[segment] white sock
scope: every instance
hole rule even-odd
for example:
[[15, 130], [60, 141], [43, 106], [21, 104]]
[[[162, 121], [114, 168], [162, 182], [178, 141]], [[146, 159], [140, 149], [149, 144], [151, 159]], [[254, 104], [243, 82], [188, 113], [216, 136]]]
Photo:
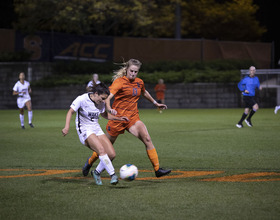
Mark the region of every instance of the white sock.
[[29, 124], [31, 124], [32, 123], [33, 113], [32, 111], [28, 111]]
[[21, 115], [19, 115], [20, 118], [21, 126], [24, 126], [24, 115], [19, 114]]
[[104, 167], [110, 176], [114, 174], [115, 172], [113, 165], [107, 154], [106, 154], [102, 156], [99, 156], [100, 161], [102, 162]]
[[105, 167], [101, 161], [100, 161], [98, 165], [95, 170], [100, 174], [104, 171]]

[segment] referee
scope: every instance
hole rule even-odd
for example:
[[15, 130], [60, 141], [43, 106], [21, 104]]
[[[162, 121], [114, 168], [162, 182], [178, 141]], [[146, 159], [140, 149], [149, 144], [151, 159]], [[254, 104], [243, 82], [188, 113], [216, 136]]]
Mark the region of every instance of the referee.
[[253, 66], [252, 65], [249, 69], [249, 76], [244, 77], [238, 84], [238, 87], [241, 92], [242, 90], [243, 100], [245, 104], [245, 109], [243, 114], [240, 120], [236, 125], [236, 127], [240, 128], [244, 127], [242, 123], [245, 119], [245, 123], [250, 127], [253, 127], [251, 120], [252, 117], [260, 107], [258, 105], [254, 98], [255, 96], [255, 91], [257, 87], [260, 90], [262, 90], [259, 80], [257, 76], [255, 76], [256, 70], [257, 69]]

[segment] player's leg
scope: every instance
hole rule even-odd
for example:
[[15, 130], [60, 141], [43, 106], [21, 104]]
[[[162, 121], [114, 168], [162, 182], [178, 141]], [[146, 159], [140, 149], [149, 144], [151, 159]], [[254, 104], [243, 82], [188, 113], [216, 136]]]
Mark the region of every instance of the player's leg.
[[111, 142], [105, 134], [103, 135], [97, 136], [101, 143], [105, 149], [105, 150], [109, 157], [111, 161], [115, 158], [116, 154], [115, 150]]
[[253, 126], [251, 120], [252, 116], [256, 113], [259, 108], [258, 104], [256, 102], [253, 106], [251, 111], [249, 115], [245, 121], [248, 126], [251, 127]]
[[118, 136], [119, 135], [115, 136], [111, 136], [106, 130], [106, 135], [107, 137], [110, 141], [112, 145], [114, 144]]
[[[111, 160], [112, 161], [115, 157], [116, 154], [114, 149], [112, 145], [113, 143], [108, 139], [109, 133], [108, 135], [106, 131], [106, 137], [105, 135], [101, 135], [97, 137], [100, 138], [100, 141], [104, 142], [103, 145], [106, 149], [106, 151], [108, 155]], [[95, 161], [99, 158], [98, 154], [94, 151], [93, 151], [92, 155], [88, 158], [84, 166], [83, 167], [82, 172], [84, 176], [87, 176], [90, 170], [90, 169]], [[99, 165], [99, 170], [103, 170]], [[114, 140], [116, 140], [117, 136], [116, 136]], [[100, 163], [99, 164], [100, 166]]]
[[[102, 143], [103, 141], [103, 146], [105, 146], [106, 151], [108, 155], [111, 160], [112, 161], [115, 157], [116, 154], [114, 148], [113, 149], [113, 144], [117, 138], [119, 136], [109, 136], [111, 135], [107, 133], [109, 132], [106, 132], [106, 136], [100, 136]], [[100, 162], [94, 171], [98, 174], [102, 173], [105, 168], [103, 164], [103, 163]], [[92, 166], [91, 164], [90, 168]]]
[[239, 121], [236, 125], [236, 127], [241, 128], [243, 127], [243, 124], [242, 124], [244, 120], [245, 120], [249, 113], [249, 111], [252, 105], [251, 104], [250, 99], [251, 101], [250, 97], [245, 96], [244, 95], [243, 100], [245, 104], [245, 109], [242, 115], [240, 120]]
[[[111, 161], [107, 153], [106, 152], [105, 148], [102, 144], [102, 142], [95, 134], [91, 134], [86, 140], [86, 145], [91, 149], [94, 151], [96, 151], [99, 156], [100, 161], [103, 165], [106, 170], [111, 177], [111, 184], [116, 184], [118, 183], [118, 179], [115, 173], [115, 170]], [[99, 183], [98, 185], [100, 185]]]
[[[98, 158], [98, 154], [95, 152], [92, 153], [92, 154], [87, 160], [82, 170], [84, 176], [87, 176], [88, 175], [89, 171], [93, 164]], [[117, 132], [116, 135], [117, 136], [111, 136], [106, 129], [106, 134], [107, 138], [111, 143], [112, 144], [114, 143], [118, 136]], [[113, 151], [111, 155], [110, 151], [108, 155], [112, 161], [113, 158], [114, 160], [115, 155], [115, 151], [114, 152]], [[108, 125], [107, 128], [108, 130]], [[109, 125], [109, 122], [108, 123]]]
[[[116, 153], [111, 142], [110, 141], [107, 137], [106, 135], [101, 135], [97, 137], [101, 140], [100, 141], [105, 149], [105, 150], [109, 157], [112, 162], [116, 155]], [[102, 163], [99, 163], [96, 169], [96, 171], [100, 174], [105, 168]]]
[[243, 126], [243, 124], [242, 124], [244, 120], [245, 120], [248, 115], [249, 111], [249, 108], [245, 108], [245, 109], [242, 115], [240, 120], [239, 121], [236, 125], [238, 128], [242, 128]]
[[146, 149], [148, 156], [150, 160], [153, 165], [155, 171], [157, 171], [159, 168], [159, 161], [157, 153], [155, 148], [152, 142], [151, 138], [145, 125], [142, 121], [138, 121], [128, 129], [129, 132], [136, 137], [142, 141], [146, 147]]
[[28, 112], [28, 116], [29, 122], [30, 127], [34, 128], [33, 123], [32, 125], [32, 120], [33, 116], [32, 107], [31, 100], [28, 100], [25, 104], [27, 108]]
[[95, 161], [99, 158], [98, 154], [94, 151], [93, 151], [92, 155], [89, 157], [87, 159], [84, 166], [83, 165], [82, 172], [84, 176], [87, 176], [90, 170], [90, 169]]
[[[101, 140], [100, 141], [104, 147], [108, 155], [111, 160], [111, 161], [115, 158], [116, 154], [112, 144], [109, 139], [108, 139], [106, 135], [101, 135], [97, 137]], [[94, 174], [92, 173], [93, 177], [95, 173], [95, 175], [99, 175], [103, 172], [105, 168], [104, 164], [100, 161], [94, 172]]]
[[[106, 131], [107, 141], [108, 139], [111, 143], [112, 146], [114, 142], [115, 142], [119, 134], [124, 133], [124, 129], [126, 128], [123, 128], [114, 122], [110, 121], [107, 124], [106, 129]], [[83, 168], [83, 175], [86, 176], [88, 175], [89, 171], [93, 164], [98, 158], [98, 156], [96, 152], [93, 152], [92, 156], [88, 158]], [[108, 148], [109, 152], [108, 156], [109, 156], [111, 160], [114, 159], [115, 155], [115, 154], [114, 147], [112, 152], [110, 149], [111, 148]], [[101, 173], [103, 169], [104, 170], [102, 163], [99, 163], [96, 169], [98, 169]], [[109, 129], [110, 135], [108, 132]], [[107, 144], [106, 146], [108, 146]], [[119, 129], [116, 129], [117, 128]]]
[[24, 122], [24, 108], [25, 104], [23, 100], [20, 98], [18, 98], [17, 101], [17, 105], [19, 109], [19, 117], [21, 125], [21, 128], [24, 129], [25, 129]]
[[19, 112], [20, 112], [19, 116], [22, 129], [25, 129], [24, 122], [24, 108], [19, 108]]
[[152, 164], [155, 171], [157, 177], [160, 177], [168, 174], [172, 171], [170, 170], [165, 170], [159, 167], [159, 161], [157, 152], [152, 142], [151, 138], [145, 125], [142, 121], [138, 121], [128, 129], [128, 130], [131, 134], [138, 138], [144, 143], [146, 147], [146, 151], [149, 158]]

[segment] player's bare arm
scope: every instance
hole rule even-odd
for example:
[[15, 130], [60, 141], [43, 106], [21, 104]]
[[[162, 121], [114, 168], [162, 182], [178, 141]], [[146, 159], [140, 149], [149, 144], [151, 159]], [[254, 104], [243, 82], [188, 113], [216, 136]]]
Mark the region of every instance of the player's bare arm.
[[164, 104], [157, 103], [156, 101], [150, 94], [146, 89], [143, 93], [142, 91], [142, 96], [146, 98], [146, 99], [152, 103], [157, 107], [161, 109], [167, 109], [167, 106]]
[[66, 119], [65, 126], [62, 130], [63, 137], [64, 136], [66, 136], [68, 134], [70, 126], [70, 123], [72, 116], [75, 112], [72, 108], [70, 108], [66, 116]]
[[111, 108], [110, 102], [111, 100], [114, 96], [114, 94], [110, 93], [110, 94], [105, 101], [106, 109], [107, 112], [113, 115], [116, 115], [117, 113], [117, 111], [116, 110]]
[[20, 97], [24, 97], [22, 96], [26, 93], [25, 92], [21, 92], [13, 91], [13, 95], [16, 95]]
[[105, 111], [104, 113], [101, 113], [101, 116], [106, 119], [109, 120], [114, 120], [125, 121], [129, 121], [129, 119], [128, 118], [124, 116], [118, 117], [111, 114]]
[[20, 93], [16, 91], [13, 91], [13, 95], [19, 95]]

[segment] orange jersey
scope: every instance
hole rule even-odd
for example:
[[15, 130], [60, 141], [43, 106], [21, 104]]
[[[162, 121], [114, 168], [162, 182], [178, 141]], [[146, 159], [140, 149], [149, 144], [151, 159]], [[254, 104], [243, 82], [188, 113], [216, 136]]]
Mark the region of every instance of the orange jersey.
[[165, 84], [157, 84], [154, 89], [156, 93], [157, 100], [161, 100], [165, 98], [165, 92], [166, 88]]
[[134, 117], [132, 116], [138, 115], [138, 101], [142, 93], [145, 92], [145, 88], [143, 80], [139, 78], [134, 78], [136, 79], [132, 82], [125, 76], [116, 79], [109, 88], [111, 93], [114, 94], [114, 101], [112, 107], [114, 109], [118, 112], [117, 116], [125, 116], [129, 118]]

